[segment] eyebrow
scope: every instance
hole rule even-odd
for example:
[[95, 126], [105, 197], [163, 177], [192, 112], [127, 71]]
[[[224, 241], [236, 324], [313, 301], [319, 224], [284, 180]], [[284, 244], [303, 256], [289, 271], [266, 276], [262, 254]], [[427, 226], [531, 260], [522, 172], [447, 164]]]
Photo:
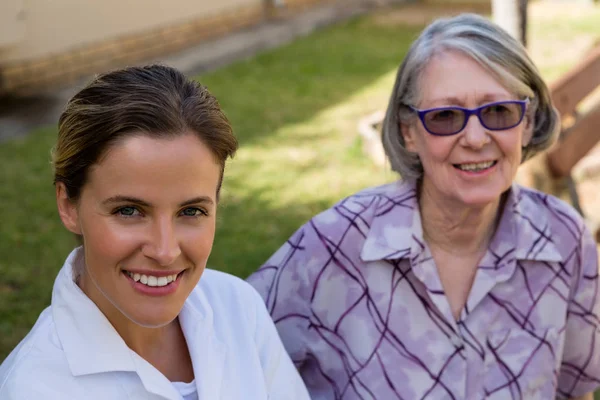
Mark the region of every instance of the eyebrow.
[[[107, 199], [102, 202], [103, 205], [109, 205], [117, 203], [130, 203], [138, 205], [145, 207], [152, 207], [152, 204], [145, 201], [136, 197], [117, 195], [118, 196], [113, 196]], [[197, 204], [207, 204], [211, 205], [215, 203], [210, 197], [206, 196], [198, 196], [185, 201], [179, 204], [179, 207], [183, 207], [188, 205]]]

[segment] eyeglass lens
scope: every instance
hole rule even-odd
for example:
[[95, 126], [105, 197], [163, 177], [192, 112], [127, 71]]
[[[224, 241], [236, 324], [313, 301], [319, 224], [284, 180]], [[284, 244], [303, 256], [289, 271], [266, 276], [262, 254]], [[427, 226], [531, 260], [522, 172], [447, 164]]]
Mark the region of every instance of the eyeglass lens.
[[[479, 118], [482, 125], [486, 128], [492, 130], [502, 130], [511, 128], [517, 125], [522, 119], [523, 109], [522, 105], [518, 103], [498, 103], [482, 108], [479, 113]], [[434, 110], [426, 113], [423, 118], [426, 129], [433, 133], [441, 135], [455, 134], [462, 130], [466, 124], [467, 113], [460, 109], [451, 108]]]

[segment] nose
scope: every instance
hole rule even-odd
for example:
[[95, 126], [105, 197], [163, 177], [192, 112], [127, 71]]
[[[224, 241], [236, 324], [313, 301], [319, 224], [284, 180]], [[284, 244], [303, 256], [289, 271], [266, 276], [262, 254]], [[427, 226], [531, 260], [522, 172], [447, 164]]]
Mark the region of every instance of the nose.
[[490, 142], [491, 138], [486, 129], [481, 123], [480, 119], [475, 115], [471, 115], [463, 131], [462, 139], [463, 145], [476, 149], [480, 149]]
[[170, 217], [156, 220], [151, 228], [149, 238], [143, 248], [142, 251], [145, 256], [153, 259], [161, 266], [167, 266], [172, 265], [175, 260], [180, 256], [181, 250], [173, 222]]

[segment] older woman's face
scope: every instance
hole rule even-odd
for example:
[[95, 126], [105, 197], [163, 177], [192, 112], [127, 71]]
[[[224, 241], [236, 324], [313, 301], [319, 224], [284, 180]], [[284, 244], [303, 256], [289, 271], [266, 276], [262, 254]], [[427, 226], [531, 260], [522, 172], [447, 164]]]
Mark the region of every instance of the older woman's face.
[[[514, 128], [501, 131], [490, 131], [483, 127], [476, 116], [471, 116], [466, 127], [456, 135], [448, 136], [435, 136], [427, 132], [417, 117], [411, 125], [401, 127], [408, 150], [418, 153], [424, 169], [423, 185], [425, 190], [434, 195], [440, 200], [476, 206], [490, 203], [498, 199], [502, 193], [510, 187], [521, 161], [522, 146], [528, 143], [531, 135], [527, 118]], [[468, 108], [475, 108], [487, 103], [508, 100], [520, 100], [500, 84], [496, 79], [474, 60], [458, 52], [445, 52], [433, 58], [423, 73], [420, 86], [422, 101], [417, 106], [420, 110], [445, 106], [458, 106]]]
[[[221, 168], [208, 148], [191, 133], [168, 139], [157, 139], [142, 135], [131, 137], [111, 148], [105, 157], [90, 170], [89, 178], [83, 188], [78, 204], [65, 211], [63, 206], [60, 214], [68, 229], [83, 236], [86, 268], [79, 284], [82, 288], [114, 325], [125, 318], [140, 325], [152, 327], [165, 325], [176, 318], [188, 296], [199, 280], [211, 251], [215, 232], [216, 194]], [[62, 195], [58, 192], [60, 208]]]

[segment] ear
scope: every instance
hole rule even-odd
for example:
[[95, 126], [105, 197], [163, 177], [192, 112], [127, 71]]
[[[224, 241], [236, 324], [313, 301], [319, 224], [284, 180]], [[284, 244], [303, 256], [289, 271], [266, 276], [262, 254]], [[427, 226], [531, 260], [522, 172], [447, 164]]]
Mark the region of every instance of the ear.
[[66, 188], [63, 182], [56, 182], [56, 196], [58, 212], [64, 226], [70, 231], [78, 235], [81, 235], [81, 230], [79, 222], [78, 212], [76, 203], [74, 202], [68, 197]]
[[404, 140], [406, 150], [413, 153], [417, 153], [416, 139], [415, 137], [416, 133], [413, 125], [409, 125], [404, 123], [400, 123], [400, 128], [401, 134]]
[[527, 114], [524, 119], [524, 129], [522, 139], [522, 147], [526, 147], [531, 141], [533, 136], [534, 126], [534, 116]]

